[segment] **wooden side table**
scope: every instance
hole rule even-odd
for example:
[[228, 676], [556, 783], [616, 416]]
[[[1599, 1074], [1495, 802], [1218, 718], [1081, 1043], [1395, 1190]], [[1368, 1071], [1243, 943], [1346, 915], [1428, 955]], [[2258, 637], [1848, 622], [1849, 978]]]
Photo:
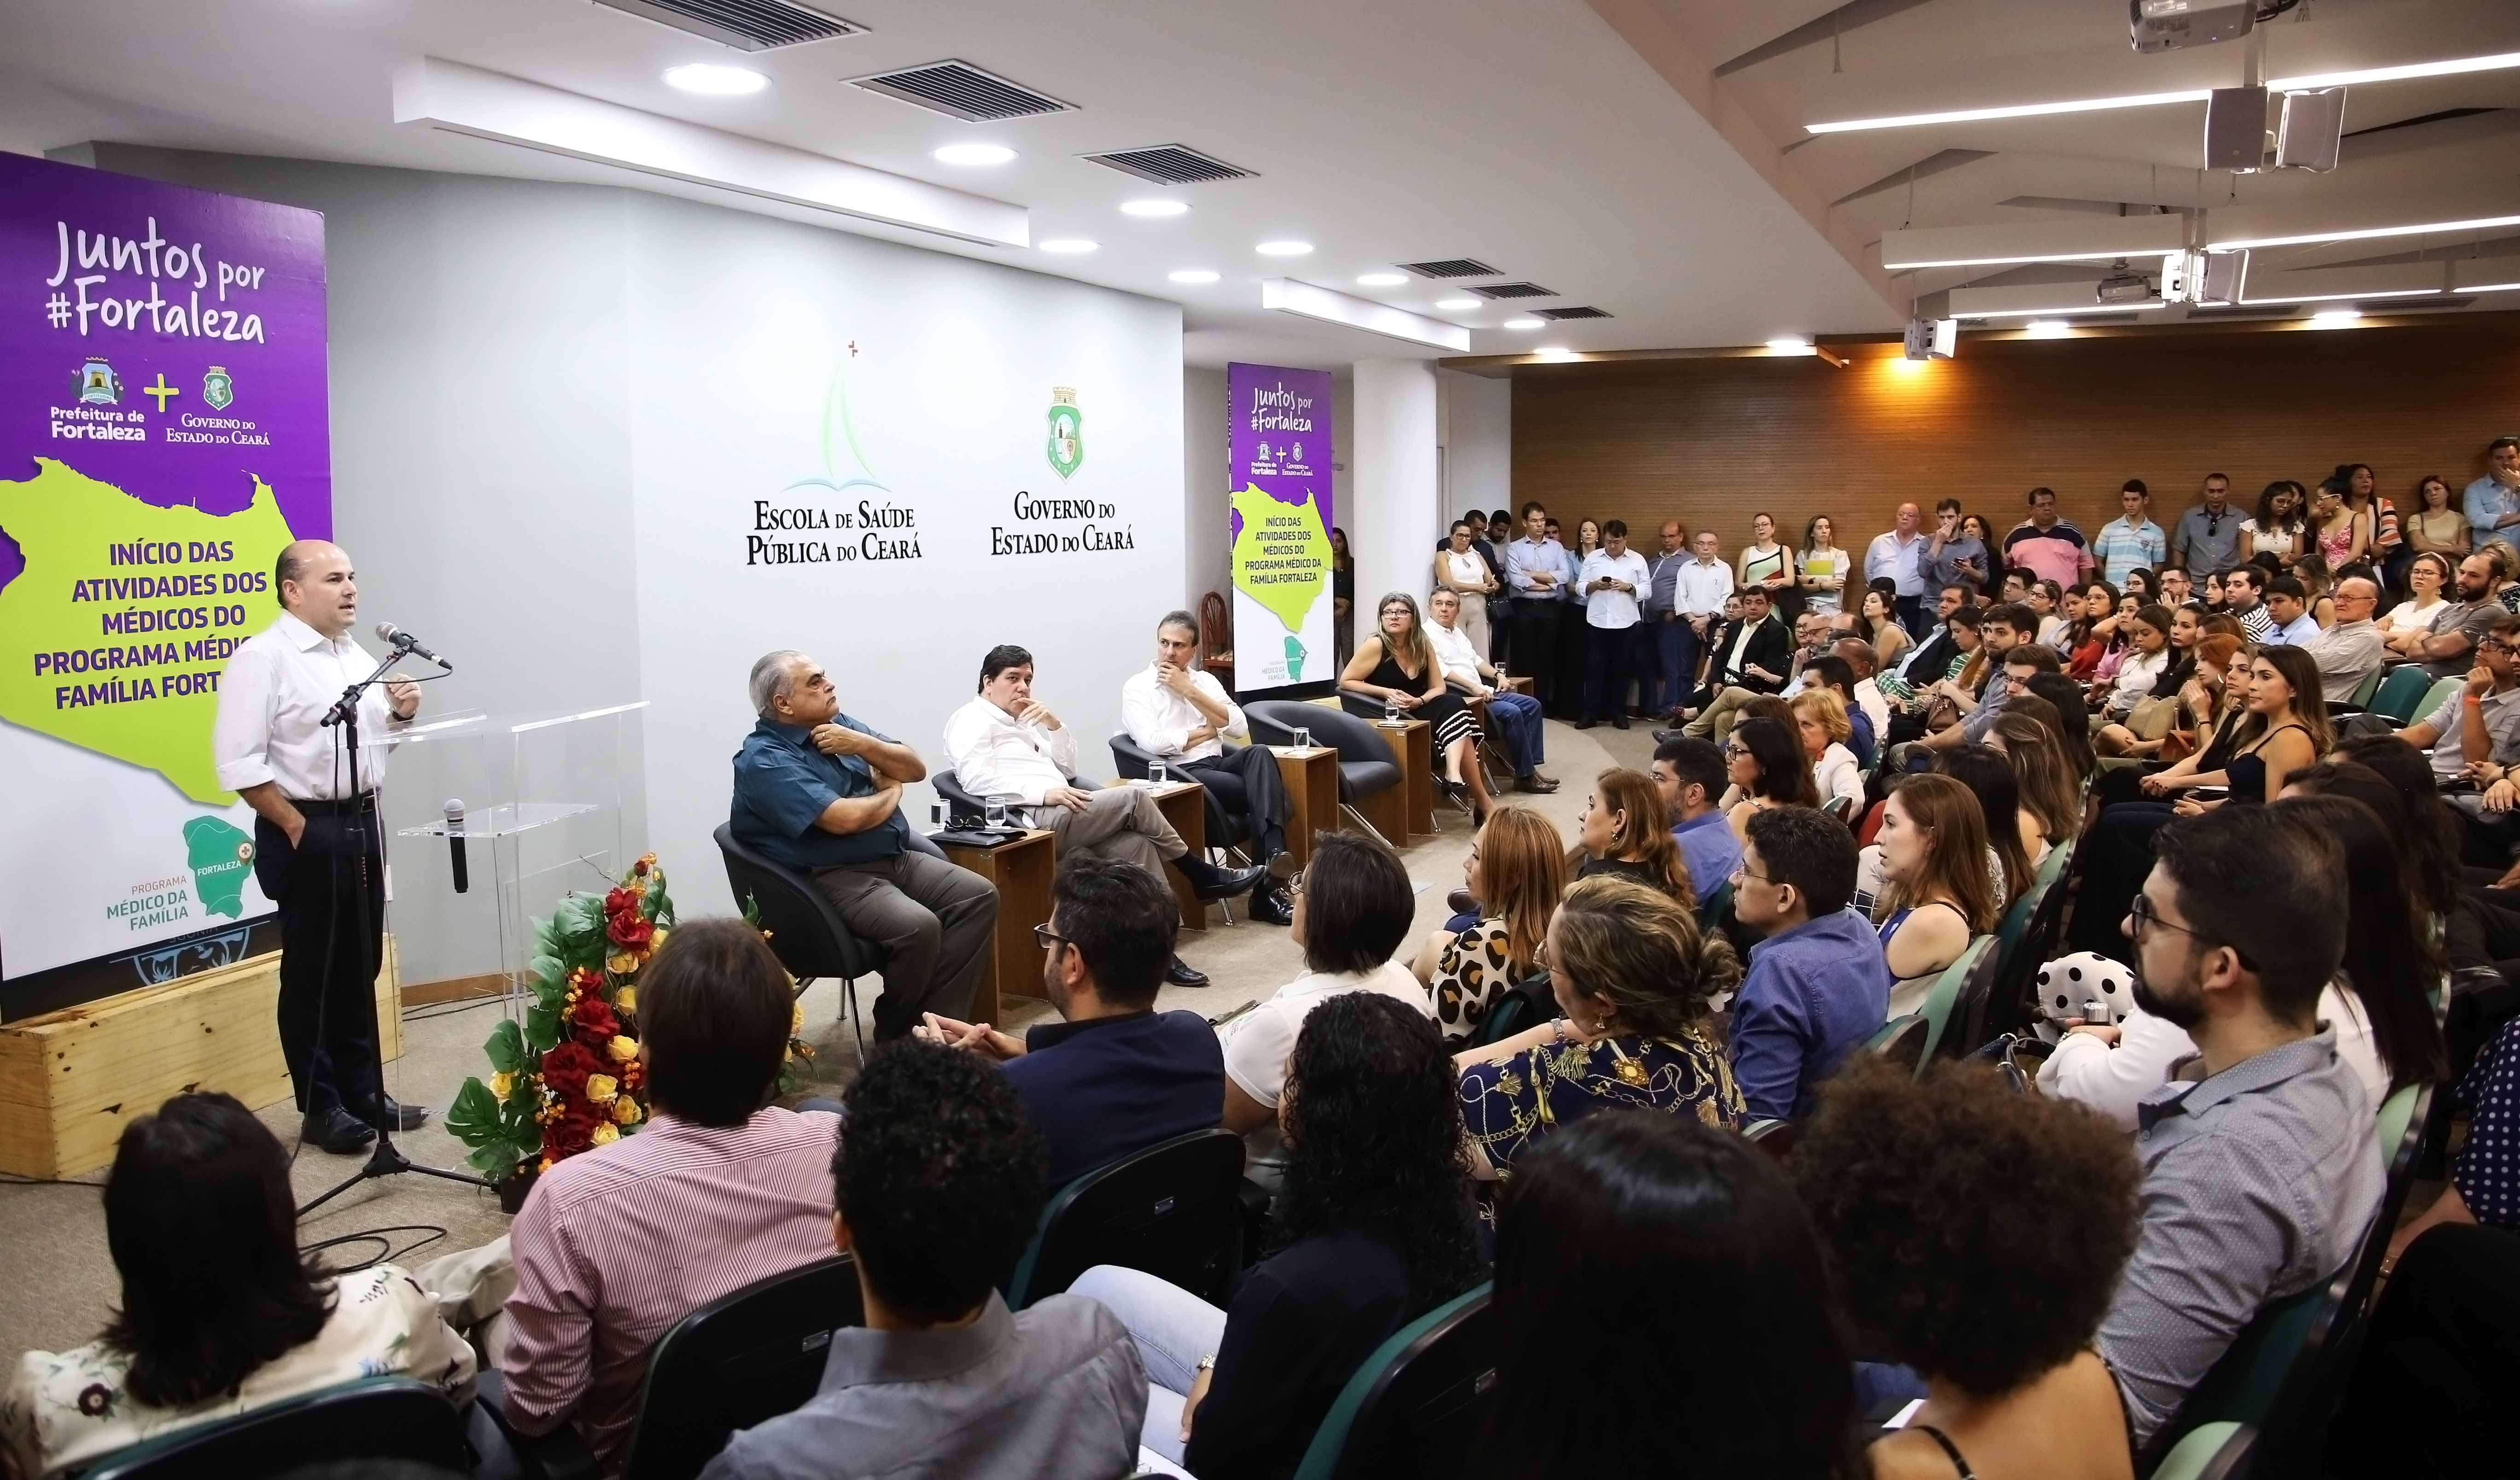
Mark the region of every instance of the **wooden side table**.
[[[1173, 782], [1160, 786], [1150, 786], [1160, 812], [1187, 845], [1189, 856], [1205, 857], [1205, 787], [1194, 782]], [[1199, 900], [1188, 877], [1175, 865], [1168, 863], [1165, 871], [1179, 903], [1183, 930], [1205, 931], [1207, 906]]]
[[1033, 994], [1019, 989], [1039, 980], [1042, 951], [1032, 936], [1033, 926], [1050, 921], [1055, 865], [1054, 834], [1037, 829], [990, 847], [971, 847], [949, 842], [939, 842], [950, 861], [992, 881], [1001, 897], [988, 959], [978, 978], [970, 1012], [970, 1021], [1001, 1024], [1004, 1003], [1010, 998], [1032, 998]]
[[1432, 834], [1436, 830], [1434, 819], [1434, 780], [1431, 765], [1431, 724], [1424, 720], [1414, 719], [1397, 722], [1373, 721], [1394, 748], [1402, 773], [1403, 821], [1407, 832], [1387, 834], [1395, 847], [1405, 844], [1409, 835]]
[[1300, 866], [1310, 863], [1317, 833], [1339, 830], [1339, 785], [1338, 755], [1333, 747], [1272, 746], [1289, 801], [1289, 814], [1285, 827], [1285, 845]]

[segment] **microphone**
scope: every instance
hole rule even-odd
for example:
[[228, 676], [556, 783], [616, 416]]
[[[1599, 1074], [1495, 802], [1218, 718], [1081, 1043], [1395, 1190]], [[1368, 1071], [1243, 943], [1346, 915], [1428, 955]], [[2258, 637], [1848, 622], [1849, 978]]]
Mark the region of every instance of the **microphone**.
[[444, 809], [450, 851], [454, 891], [460, 894], [469, 891], [469, 874], [464, 831], [465, 806], [460, 798], [447, 800]]
[[373, 630], [379, 639], [391, 645], [398, 650], [413, 653], [423, 658], [435, 662], [445, 671], [452, 672], [452, 664], [421, 644], [411, 635], [390, 622], [379, 622]]

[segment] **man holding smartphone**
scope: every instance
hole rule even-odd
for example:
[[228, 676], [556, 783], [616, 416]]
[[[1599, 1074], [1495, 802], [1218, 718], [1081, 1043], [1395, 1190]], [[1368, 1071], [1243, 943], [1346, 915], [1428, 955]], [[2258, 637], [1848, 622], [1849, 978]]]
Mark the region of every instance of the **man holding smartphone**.
[[1987, 571], [1988, 551], [1981, 539], [1961, 533], [1961, 506], [1956, 498], [1945, 498], [1936, 504], [1937, 526], [1927, 543], [1923, 561], [1927, 591], [1937, 591], [1950, 586], [1961, 586], [1973, 594], [1983, 592]]

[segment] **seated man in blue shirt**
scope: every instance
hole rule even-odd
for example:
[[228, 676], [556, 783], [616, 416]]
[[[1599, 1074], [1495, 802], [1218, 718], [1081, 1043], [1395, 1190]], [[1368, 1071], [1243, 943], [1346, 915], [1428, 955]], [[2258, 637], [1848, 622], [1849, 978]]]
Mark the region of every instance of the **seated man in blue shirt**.
[[1196, 1011], [1152, 1009], [1178, 931], [1179, 906], [1169, 884], [1132, 864], [1090, 856], [1062, 860], [1054, 886], [1052, 920], [1035, 932], [1044, 948], [1043, 988], [1061, 1020], [1035, 1024], [1020, 1040], [991, 1027], [929, 1014], [916, 1036], [968, 1050], [998, 1063], [1050, 1140], [1050, 1181], [1055, 1188], [1151, 1145], [1221, 1124], [1226, 1085], [1221, 1043], [1214, 1029]]
[[927, 776], [917, 752], [839, 711], [834, 688], [819, 665], [801, 652], [785, 649], [765, 655], [752, 666], [748, 690], [760, 719], [735, 756], [730, 828], [737, 842], [806, 875], [832, 900], [851, 932], [884, 951], [883, 991], [871, 1011], [878, 1042], [905, 1037], [925, 1010], [967, 1014], [989, 951], [1000, 899], [992, 883], [934, 855], [909, 848], [910, 829], [899, 808], [900, 787]]
[[1885, 1024], [1891, 978], [1873, 927], [1847, 906], [1858, 877], [1858, 850], [1848, 828], [1825, 813], [1803, 807], [1778, 807], [1751, 813], [1741, 862], [1734, 878], [1735, 919], [1766, 936], [1750, 949], [1747, 972], [1733, 1004], [1729, 1050], [1749, 1115], [1759, 1118], [1799, 1118], [1814, 1107], [1818, 1085]]
[[1697, 904], [1702, 905], [1723, 888], [1741, 862], [1741, 844], [1716, 803], [1727, 787], [1727, 764], [1718, 746], [1709, 740], [1677, 736], [1658, 744], [1649, 771], [1673, 820], [1672, 833], [1687, 866]]

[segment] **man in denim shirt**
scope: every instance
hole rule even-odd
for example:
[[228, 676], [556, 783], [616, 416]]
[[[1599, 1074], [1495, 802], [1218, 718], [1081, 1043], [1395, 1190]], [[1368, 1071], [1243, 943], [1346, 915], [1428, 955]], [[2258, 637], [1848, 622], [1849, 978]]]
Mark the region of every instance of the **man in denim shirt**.
[[1796, 1119], [1813, 1108], [1818, 1085], [1884, 1025], [1891, 978], [1874, 928], [1847, 906], [1857, 879], [1858, 852], [1852, 835], [1838, 820], [1811, 808], [1776, 807], [1750, 814], [1747, 844], [1733, 877], [1735, 919], [1766, 936], [1750, 949], [1747, 974], [1733, 1003], [1729, 1052], [1750, 1117]]

